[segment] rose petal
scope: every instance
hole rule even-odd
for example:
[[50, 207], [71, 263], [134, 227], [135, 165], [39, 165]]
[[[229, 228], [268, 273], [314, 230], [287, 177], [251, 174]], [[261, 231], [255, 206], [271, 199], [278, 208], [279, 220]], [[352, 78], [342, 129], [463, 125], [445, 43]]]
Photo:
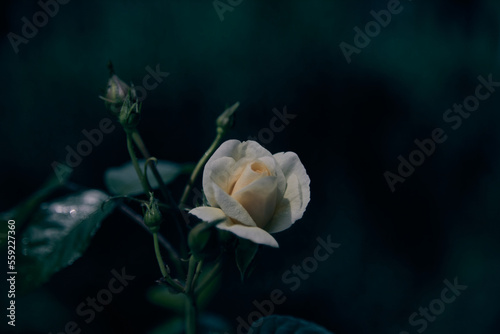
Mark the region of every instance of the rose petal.
[[241, 159], [235, 162], [233, 166], [231, 166], [231, 171], [230, 173], [231, 175], [228, 182], [228, 187], [226, 190], [227, 193], [230, 194], [234, 192], [234, 188], [236, 184], [242, 175], [245, 170], [246, 170], [248, 165], [249, 165], [254, 161], [244, 158]]
[[280, 166], [276, 160], [273, 156], [269, 157], [262, 157], [258, 159], [258, 160], [263, 162], [268, 168], [271, 172], [271, 176], [272, 175], [277, 177], [277, 184], [278, 196], [277, 203], [281, 202], [282, 199], [286, 190], [287, 185], [286, 184], [286, 180], [282, 170]]
[[287, 180], [287, 188], [283, 200], [279, 205], [273, 220], [267, 225], [266, 230], [271, 233], [275, 233], [283, 230], [287, 228], [297, 220], [301, 218], [310, 200], [310, 187], [309, 189], [310, 180], [303, 165], [297, 155], [291, 151], [284, 153], [278, 153], [273, 156], [280, 165]]
[[215, 199], [218, 205], [227, 216], [237, 221], [242, 224], [249, 226], [257, 226], [255, 222], [243, 206], [219, 187], [215, 184], [213, 184]]
[[261, 157], [268, 156], [272, 156], [272, 154], [258, 143], [254, 141], [247, 141], [241, 142], [237, 140], [228, 140], [221, 144], [217, 150], [212, 155], [208, 162], [218, 159], [222, 157], [231, 157], [237, 161], [243, 158], [246, 158], [250, 160], [254, 160]]
[[229, 222], [224, 222], [217, 225], [217, 228], [228, 231], [233, 233], [239, 237], [250, 240], [255, 243], [260, 244], [267, 245], [272, 247], [279, 248], [277, 241], [267, 232], [257, 227], [253, 227], [237, 224], [233, 224]]
[[[288, 184], [287, 191], [284, 196], [277, 208], [273, 216], [271, 221], [266, 225], [265, 229], [270, 233], [276, 233], [284, 230], [290, 227], [298, 218], [294, 219], [292, 212], [292, 203], [286, 196], [293, 198], [292, 189], [298, 189], [298, 181], [296, 177], [291, 177]], [[296, 207], [300, 204], [298, 201], [294, 201], [294, 206]]]
[[[211, 205], [215, 205], [213, 191], [211, 184], [215, 181], [224, 191], [229, 192], [229, 187], [233, 185], [237, 181], [240, 174], [244, 169], [248, 163], [256, 160], [261, 157], [272, 157], [272, 154], [255, 141], [251, 141], [241, 142], [237, 140], [228, 140], [221, 144], [206, 163], [203, 174], [203, 188], [208, 201]], [[229, 174], [229, 178], [225, 177]], [[224, 159], [219, 161], [222, 157]]]
[[230, 180], [233, 174], [232, 170], [235, 163], [234, 159], [229, 157], [222, 157], [215, 160], [210, 159], [205, 166], [203, 177], [203, 187], [205, 195], [209, 203], [213, 206], [217, 206], [216, 200], [214, 194], [213, 183], [217, 184], [219, 187], [227, 192], [230, 184]]
[[245, 187], [253, 182], [258, 181], [256, 180], [272, 175], [264, 163], [258, 160], [247, 164], [245, 168], [235, 183], [233, 189], [230, 189], [230, 191], [226, 191], [230, 194], [237, 192], [241, 189]]
[[274, 176], [266, 176], [255, 181], [231, 195], [236, 201], [242, 205], [252, 218], [259, 228], [264, 228], [270, 222], [276, 209], [277, 199], [277, 178]]
[[251, 160], [255, 160], [262, 157], [269, 156], [273, 155], [266, 149], [257, 142], [249, 140], [250, 141], [245, 141], [241, 143], [233, 153], [232, 157], [238, 160], [242, 158], [246, 158]]
[[[287, 189], [285, 197], [291, 200], [291, 197], [299, 196], [301, 204], [297, 211], [292, 210], [292, 216], [295, 220], [301, 218], [304, 211], [310, 200], [310, 179], [305, 169], [298, 156], [293, 152], [286, 152], [284, 153], [278, 153], [274, 155], [275, 158], [281, 167], [287, 181]], [[288, 189], [290, 186], [290, 180], [294, 175], [297, 179], [299, 184], [297, 189]], [[294, 209], [293, 204], [291, 209]]]
[[233, 157], [234, 159], [234, 153], [238, 151], [238, 147], [242, 144], [239, 140], [227, 140], [219, 146], [219, 148], [215, 151], [211, 157], [208, 162], [212, 161], [210, 160], [215, 160], [222, 157]]
[[218, 208], [208, 207], [198, 207], [189, 211], [190, 214], [194, 215], [200, 219], [206, 222], [210, 222], [222, 219], [226, 219], [229, 220], [229, 219], [222, 210]]

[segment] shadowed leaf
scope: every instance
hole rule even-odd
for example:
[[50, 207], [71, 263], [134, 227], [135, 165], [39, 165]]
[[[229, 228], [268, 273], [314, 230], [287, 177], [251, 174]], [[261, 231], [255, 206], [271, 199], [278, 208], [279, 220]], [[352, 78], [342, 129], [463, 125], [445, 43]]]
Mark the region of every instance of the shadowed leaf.
[[248, 240], [239, 238], [238, 243], [238, 247], [237, 245], [235, 256], [238, 268], [240, 272], [242, 282], [250, 273], [250, 266], [258, 250], [258, 245]]
[[112, 210], [114, 205], [110, 202], [101, 209], [101, 204], [109, 197], [104, 193], [97, 190], [88, 190], [67, 196], [42, 204], [39, 210], [34, 213], [29, 226], [17, 239], [18, 251], [17, 272], [18, 270], [17, 283], [20, 291], [25, 292], [34, 288], [49, 280], [52, 275], [61, 269], [71, 264], [83, 254], [101, 223]]
[[288, 316], [271, 315], [260, 319], [251, 326], [253, 334], [333, 334], [333, 333], [314, 323], [301, 319]]
[[[131, 161], [118, 167], [114, 167], [110, 168], [105, 172], [104, 179], [107, 189], [114, 195], [138, 195], [144, 193], [142, 186]], [[185, 165], [158, 159], [156, 167], [161, 177], [165, 184], [170, 183], [182, 173], [189, 173], [192, 169], [192, 165], [186, 163]], [[148, 170], [147, 174], [151, 187], [155, 189], [159, 187], [158, 183], [155, 178], [151, 169], [148, 165]], [[144, 170], [145, 159], [140, 159], [139, 164], [142, 170]]]

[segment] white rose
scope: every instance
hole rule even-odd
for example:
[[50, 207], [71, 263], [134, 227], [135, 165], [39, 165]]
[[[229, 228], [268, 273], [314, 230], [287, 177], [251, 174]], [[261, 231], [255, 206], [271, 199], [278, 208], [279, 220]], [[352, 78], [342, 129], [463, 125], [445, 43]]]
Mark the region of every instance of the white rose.
[[301, 218], [310, 199], [309, 178], [304, 167], [295, 153], [291, 152], [284, 152], [273, 155], [259, 144], [254, 141], [241, 142], [237, 140], [228, 140], [221, 145], [205, 165], [203, 176], [203, 187], [205, 195], [211, 207], [200, 207], [192, 209], [190, 213], [205, 221], [209, 222], [224, 219], [217, 227], [259, 244], [279, 247], [277, 242], [271, 234], [282, 231], [288, 228], [297, 220]]

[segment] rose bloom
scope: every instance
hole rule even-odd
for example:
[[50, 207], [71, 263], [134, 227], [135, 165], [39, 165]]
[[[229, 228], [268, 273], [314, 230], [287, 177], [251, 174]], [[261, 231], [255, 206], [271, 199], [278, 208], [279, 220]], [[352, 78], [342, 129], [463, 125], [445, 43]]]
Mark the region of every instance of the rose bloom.
[[231, 232], [239, 237], [253, 241], [254, 243], [278, 247], [278, 243], [271, 234], [282, 231], [288, 228], [297, 220], [301, 218], [310, 199], [309, 178], [304, 167], [295, 153], [291, 152], [282, 152], [273, 155], [259, 144], [254, 141], [241, 142], [237, 140], [228, 140], [221, 145], [205, 165], [203, 176], [203, 187], [206, 198], [211, 207], [199, 207], [192, 209], [190, 213], [207, 222], [223, 220], [217, 227]]

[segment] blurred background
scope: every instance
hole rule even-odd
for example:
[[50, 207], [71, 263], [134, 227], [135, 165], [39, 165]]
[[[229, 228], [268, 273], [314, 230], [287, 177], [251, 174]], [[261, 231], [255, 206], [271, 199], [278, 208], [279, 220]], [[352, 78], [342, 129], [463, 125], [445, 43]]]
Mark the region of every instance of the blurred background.
[[[243, 284], [235, 265], [225, 266], [222, 287], [207, 311], [222, 316], [235, 328], [238, 315], [245, 319], [255, 308], [252, 301], [268, 299], [272, 290], [281, 288], [287, 300], [275, 308], [275, 314], [291, 315], [318, 323], [335, 333], [495, 333], [500, 327], [500, 241], [500, 146], [500, 87], [481, 90], [492, 94], [455, 129], [443, 117], [448, 109], [474, 95], [482, 77], [500, 82], [499, 64], [500, 2], [492, 0], [432, 1], [347, 1], [231, 1], [198, 1], [147, 0], [143, 1], [67, 1], [34, 36], [17, 43], [8, 37], [10, 32], [22, 37], [23, 24], [43, 8], [35, 1], [2, 1], [0, 57], [3, 78], [0, 82], [0, 211], [7, 211], [35, 191], [53, 173], [52, 162], [64, 162], [67, 145], [74, 148], [84, 137], [81, 131], [95, 129], [107, 114], [101, 96], [107, 84], [109, 59], [122, 80], [141, 85], [150, 68], [170, 73], [143, 99], [143, 115], [139, 128], [150, 151], [158, 158], [183, 163], [197, 162], [215, 136], [215, 118], [228, 106], [240, 100], [234, 127], [226, 137], [244, 140], [255, 136], [270, 152], [296, 151], [311, 177], [311, 201], [304, 217], [291, 228], [275, 236], [281, 249], [261, 248], [257, 268]], [[60, 333], [70, 320], [80, 324], [83, 333], [147, 333], [174, 316], [173, 312], [151, 303], [145, 295], [160, 276], [149, 235], [118, 211], [105, 220], [82, 258], [53, 276], [52, 280], [24, 296], [17, 296], [16, 333]], [[117, 126], [75, 169], [70, 181], [89, 188], [106, 189], [102, 177], [106, 169], [128, 162], [125, 133]], [[136, 278], [88, 325], [74, 312], [78, 304], [107, 286], [112, 271], [124, 267]], [[442, 128], [448, 138], [392, 192], [383, 173], [398, 173], [399, 155], [407, 159], [417, 147], [414, 141], [428, 139], [435, 128]], [[282, 279], [283, 273], [312, 255], [320, 237], [342, 245], [293, 291]], [[440, 297], [446, 281], [455, 279], [468, 288], [423, 326], [409, 323], [410, 316]], [[295, 116], [281, 131], [268, 133], [275, 108], [282, 113], [284, 108]], [[381, 10], [396, 9], [385, 27], [373, 23], [369, 36], [355, 38]], [[170, 185], [175, 198], [180, 198], [186, 176]], [[3, 314], [2, 331], [10, 331]]]

